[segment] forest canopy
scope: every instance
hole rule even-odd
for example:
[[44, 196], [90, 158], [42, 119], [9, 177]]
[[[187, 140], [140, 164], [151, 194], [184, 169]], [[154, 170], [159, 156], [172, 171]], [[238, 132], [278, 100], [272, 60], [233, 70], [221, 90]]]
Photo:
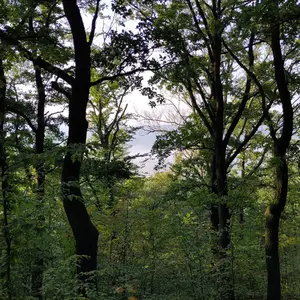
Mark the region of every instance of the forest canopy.
[[[300, 211], [299, 192], [300, 176], [299, 111], [300, 79], [300, 2], [295, 0], [116, 0], [0, 0], [0, 250], [0, 299], [126, 299], [130, 300], [259, 299], [300, 299]], [[149, 153], [136, 153], [134, 140], [140, 132], [157, 137]], [[147, 112], [133, 112], [130, 106], [146, 96], [148, 100]], [[154, 172], [146, 175], [141, 168], [152, 156], [158, 161]]]

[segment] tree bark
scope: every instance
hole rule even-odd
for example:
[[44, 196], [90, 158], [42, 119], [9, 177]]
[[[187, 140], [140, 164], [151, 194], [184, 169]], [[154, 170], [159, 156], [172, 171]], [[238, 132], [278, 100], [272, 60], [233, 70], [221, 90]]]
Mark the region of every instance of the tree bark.
[[268, 288], [267, 286], [267, 300], [281, 300], [281, 279], [280, 272], [279, 249], [278, 250], [279, 242], [279, 227], [281, 214], [284, 208], [286, 201], [288, 186], [288, 166], [285, 157], [280, 158], [280, 165], [276, 169], [276, 191], [275, 200], [273, 204], [269, 205], [265, 212], [265, 216], [266, 220], [265, 223], [266, 227], [265, 246], [267, 273]]
[[[211, 204], [210, 211], [210, 216], [211, 228], [215, 231], [217, 232], [219, 229], [219, 219], [218, 206], [214, 204]], [[216, 194], [217, 194], [216, 174], [215, 157], [214, 153], [212, 156], [210, 177], [211, 187], [211, 193]], [[215, 252], [215, 247], [212, 249], [214, 249], [213, 252]]]
[[[83, 148], [86, 142], [86, 137], [88, 125], [86, 118], [86, 109], [89, 97], [90, 79], [90, 46], [86, 39], [86, 33], [79, 9], [75, 0], [64, 0], [62, 4], [72, 32], [75, 54], [75, 78], [72, 87], [72, 92], [69, 103], [69, 128], [67, 144], [68, 150], [64, 160], [62, 174], [62, 191], [64, 207], [67, 217], [73, 232], [76, 244], [76, 253], [80, 258], [77, 270], [79, 277], [83, 284], [87, 283], [91, 279], [87, 273], [97, 269], [97, 253], [98, 231], [91, 221], [84, 202], [80, 188], [79, 183], [81, 165], [83, 154], [78, 157], [73, 159], [74, 147], [80, 151], [79, 147]], [[86, 291], [83, 287], [80, 292], [86, 296]]]
[[[214, 5], [214, 15], [216, 27], [212, 42], [213, 66], [213, 77], [212, 88], [213, 98], [215, 102], [215, 111], [214, 134], [213, 138], [214, 140], [214, 155], [215, 163], [216, 185], [216, 191], [219, 198], [226, 197], [228, 194], [227, 179], [226, 156], [226, 144], [223, 139], [224, 131], [224, 106], [223, 87], [221, 79], [221, 58], [222, 42], [221, 13], [220, 0], [218, 4]], [[221, 199], [221, 202], [218, 206], [219, 232], [219, 254], [222, 264], [220, 272], [222, 277], [221, 280], [222, 287], [220, 287], [220, 299], [234, 299], [234, 294], [232, 280], [231, 276], [228, 271], [229, 267], [226, 251], [230, 245], [230, 215], [227, 203]]]
[[[215, 23], [221, 28], [216, 28], [212, 43], [213, 65], [213, 77], [212, 88], [213, 98], [215, 102], [215, 116], [216, 116], [214, 124], [214, 157], [215, 163], [216, 185], [217, 195], [220, 197], [227, 196], [228, 192], [227, 190], [226, 161], [226, 145], [223, 141], [224, 127], [224, 106], [223, 89], [220, 70], [221, 68], [221, 57], [222, 41], [221, 37], [222, 31], [220, 19], [221, 13], [221, 8], [216, 4], [214, 13]], [[219, 217], [220, 243], [220, 247], [226, 250], [230, 243], [229, 228], [229, 221], [230, 217], [227, 205], [225, 203], [219, 205], [218, 211]]]
[[[41, 236], [43, 233], [45, 218], [43, 214], [43, 207], [45, 192], [44, 186], [45, 180], [45, 171], [44, 160], [41, 156], [44, 152], [45, 126], [45, 110], [46, 96], [45, 89], [42, 78], [40, 67], [34, 64], [36, 86], [38, 94], [37, 119], [37, 128], [35, 136], [35, 151], [37, 155], [37, 161], [35, 165], [37, 176], [36, 193], [36, 197], [37, 203], [36, 207], [38, 215], [36, 228], [35, 228], [37, 236]], [[36, 255], [36, 256], [32, 272], [32, 277], [31, 288], [33, 297], [40, 299], [42, 299], [42, 293], [41, 291], [43, 283], [44, 259], [43, 252], [38, 245]]]
[[6, 260], [5, 264], [6, 270], [6, 278], [4, 286], [7, 291], [7, 297], [9, 300], [12, 299], [11, 270], [11, 237], [9, 227], [9, 198], [8, 191], [9, 187], [8, 176], [8, 169], [6, 156], [5, 145], [5, 133], [4, 129], [6, 110], [5, 106], [6, 104], [6, 80], [3, 63], [2, 59], [0, 57], [0, 156], [1, 178], [2, 199], [3, 211], [3, 233], [6, 245]]
[[274, 200], [267, 208], [265, 213], [266, 221], [266, 234], [265, 247], [268, 285], [267, 290], [267, 300], [281, 300], [281, 294], [280, 263], [278, 250], [279, 242], [279, 229], [280, 219], [286, 203], [288, 190], [288, 166], [286, 158], [286, 154], [293, 134], [293, 111], [291, 99], [287, 81], [285, 76], [284, 61], [282, 54], [280, 42], [280, 30], [279, 5], [277, 0], [273, 0], [272, 7], [272, 15], [270, 24], [271, 36], [271, 45], [273, 56], [273, 62], [275, 74], [275, 78], [278, 90], [283, 113], [283, 126], [281, 136], [277, 139], [274, 129], [270, 127], [270, 130], [274, 145], [274, 155], [276, 166], [276, 190]]

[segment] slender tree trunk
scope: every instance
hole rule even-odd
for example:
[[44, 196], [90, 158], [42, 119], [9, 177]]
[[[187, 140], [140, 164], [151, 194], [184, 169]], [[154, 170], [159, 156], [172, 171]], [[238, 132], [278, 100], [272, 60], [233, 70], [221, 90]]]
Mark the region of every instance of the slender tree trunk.
[[6, 278], [4, 287], [7, 289], [7, 299], [12, 299], [11, 271], [11, 239], [9, 227], [9, 197], [8, 190], [9, 186], [8, 179], [8, 172], [6, 156], [5, 145], [5, 133], [4, 129], [6, 109], [5, 110], [6, 94], [6, 79], [4, 71], [3, 62], [0, 57], [0, 155], [1, 177], [2, 200], [3, 210], [3, 233], [6, 245], [6, 259], [5, 263], [6, 269]]
[[11, 271], [11, 238], [9, 226], [9, 213], [10, 209], [9, 204], [9, 198], [8, 191], [9, 187], [8, 178], [8, 170], [7, 166], [5, 149], [2, 149], [1, 158], [1, 163], [2, 171], [1, 169], [2, 187], [2, 196], [3, 210], [4, 224], [3, 222], [4, 230], [3, 230], [6, 246], [6, 278], [5, 287], [7, 290], [7, 296], [9, 300], [12, 299], [12, 294]]
[[[35, 229], [38, 237], [40, 237], [43, 235], [45, 218], [43, 214], [43, 209], [45, 189], [44, 188], [45, 179], [44, 160], [41, 156], [44, 152], [45, 126], [45, 115], [44, 117], [46, 99], [45, 88], [43, 82], [40, 67], [34, 64], [35, 74], [36, 86], [38, 93], [37, 125], [38, 123], [35, 139], [35, 149], [37, 156], [38, 160], [35, 167], [37, 172], [36, 197], [37, 203], [36, 207], [38, 215], [37, 221], [38, 223]], [[44, 259], [43, 252], [38, 245], [36, 255], [36, 256], [32, 272], [32, 285], [31, 287], [33, 296], [39, 299], [42, 299], [42, 293], [41, 291], [43, 283]]]
[[[219, 227], [220, 237], [219, 241], [219, 245], [222, 250], [227, 250], [230, 244], [230, 216], [229, 209], [226, 202], [221, 198], [221, 203], [218, 207]], [[228, 196], [227, 177], [225, 165], [225, 151], [219, 153], [217, 152], [219, 158], [216, 165], [217, 179], [217, 194], [220, 198]]]
[[[63, 5], [65, 13], [71, 28], [73, 38], [75, 53], [75, 78], [72, 87], [72, 92], [69, 104], [69, 128], [67, 144], [69, 148], [64, 159], [62, 175], [62, 189], [64, 208], [69, 222], [73, 232], [76, 244], [76, 253], [80, 258], [77, 270], [80, 279], [83, 284], [89, 282], [90, 276], [86, 273], [97, 270], [97, 253], [98, 231], [91, 221], [84, 202], [79, 184], [80, 172], [83, 155], [83, 152], [79, 157], [73, 158], [75, 147], [77, 152], [83, 149], [85, 145], [88, 125], [86, 118], [86, 108], [89, 97], [90, 79], [90, 46], [86, 39], [86, 34], [81, 16], [80, 11], [75, 0], [64, 0]], [[81, 288], [80, 292], [86, 296], [86, 290]], [[77, 148], [82, 146], [82, 149]]]
[[[245, 167], [246, 161], [245, 152], [243, 152], [242, 155], [241, 173], [241, 177], [242, 181], [244, 181], [245, 175]], [[240, 207], [239, 219], [239, 223], [242, 224], [245, 222], [244, 217], [244, 208], [242, 207]], [[245, 135], [247, 134], [246, 132]]]
[[45, 109], [46, 99], [45, 88], [42, 80], [41, 71], [39, 67], [35, 65], [35, 70], [36, 84], [38, 92], [38, 101], [37, 122], [38, 124], [36, 136], [36, 153], [39, 157], [38, 156], [38, 161], [36, 165], [37, 175], [37, 190], [39, 203], [43, 204], [44, 200], [44, 195], [45, 191], [44, 186], [45, 180], [44, 159], [40, 157], [44, 152], [45, 127]]
[[293, 111], [290, 94], [287, 81], [285, 76], [284, 61], [282, 54], [280, 40], [280, 30], [279, 7], [278, 0], [273, 0], [272, 7], [273, 8], [270, 26], [271, 34], [271, 45], [273, 56], [273, 62], [275, 73], [275, 78], [278, 90], [283, 113], [283, 126], [280, 138], [277, 138], [274, 130], [270, 128], [271, 135], [273, 139], [274, 147], [274, 155], [276, 166], [276, 190], [274, 200], [267, 208], [265, 213], [266, 221], [266, 235], [265, 246], [268, 284], [267, 295], [268, 300], [281, 300], [281, 286], [280, 269], [279, 252], [278, 248], [279, 244], [279, 225], [281, 216], [286, 204], [288, 189], [288, 165], [286, 159], [286, 155], [293, 132]]
[[[215, 231], [217, 232], [219, 229], [219, 217], [218, 206], [214, 204], [212, 204], [210, 208], [210, 216], [211, 228]], [[210, 173], [211, 181], [211, 191], [213, 194], [217, 194], [217, 188], [216, 169], [215, 160], [215, 156], [213, 153], [212, 157], [211, 168], [211, 175]], [[214, 250], [213, 250], [214, 252], [216, 251]]]

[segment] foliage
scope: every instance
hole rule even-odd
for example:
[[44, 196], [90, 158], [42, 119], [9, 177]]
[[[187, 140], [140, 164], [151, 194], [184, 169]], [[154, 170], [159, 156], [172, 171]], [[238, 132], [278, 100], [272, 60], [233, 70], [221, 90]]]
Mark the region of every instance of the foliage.
[[[265, 210], [273, 203], [280, 183], [275, 171], [283, 165], [273, 146], [284, 139], [284, 111], [277, 82], [272, 49], [273, 24], [278, 18], [286, 84], [293, 100], [293, 139], [284, 156], [289, 166], [289, 179], [287, 203], [280, 219], [279, 248], [283, 299], [300, 299], [299, 182], [299, 25], [299, 2], [292, 0], [282, 0], [275, 8], [274, 1], [260, 1], [136, 0], [115, 0], [97, 5], [97, 1], [72, 1], [84, 24], [86, 41], [89, 46], [90, 70], [85, 117], [88, 122], [87, 143], [69, 143], [70, 103], [75, 106], [75, 119], [84, 112], [80, 100], [74, 104], [74, 76], [80, 74], [77, 49], [73, 44], [76, 34], [68, 22], [61, 1], [0, 1], [0, 141], [1, 208], [0, 212], [0, 299], [85, 299], [128, 300], [225, 299], [224, 292], [229, 286], [235, 299], [266, 299], [267, 277], [265, 263]], [[165, 98], [164, 89], [190, 108], [190, 113], [176, 129], [158, 134], [151, 153], [159, 159], [156, 172], [147, 177], [142, 175], [128, 149], [128, 144], [144, 125], [134, 126], [134, 116], [129, 112], [127, 100], [136, 89], [148, 97], [154, 110]], [[63, 185], [64, 190], [77, 192], [67, 197], [71, 204], [83, 208], [88, 218], [99, 232], [97, 269], [78, 275], [81, 263], [91, 259], [85, 255], [74, 255], [79, 245], [71, 228], [68, 206], [61, 201], [62, 173], [67, 156], [79, 175]], [[220, 246], [221, 222], [215, 228], [212, 221], [214, 208], [220, 212], [225, 206], [230, 215], [225, 221], [230, 239], [227, 247]], [[33, 291], [37, 272], [42, 280], [38, 295]], [[218, 190], [218, 181], [222, 172], [226, 193]], [[222, 149], [223, 170], [214, 162]], [[146, 87], [143, 72], [150, 70], [152, 75]], [[174, 158], [171, 167], [163, 172], [168, 157]], [[215, 52], [218, 42], [220, 62], [218, 66]], [[81, 232], [86, 233], [82, 222], [78, 227]], [[222, 99], [216, 95], [221, 91]]]

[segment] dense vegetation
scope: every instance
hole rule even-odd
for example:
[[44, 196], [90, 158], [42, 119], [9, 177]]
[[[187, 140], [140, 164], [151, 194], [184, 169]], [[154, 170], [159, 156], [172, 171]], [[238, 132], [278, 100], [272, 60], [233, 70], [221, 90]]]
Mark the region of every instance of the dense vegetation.
[[[110, 1], [90, 0], [0, 0], [0, 172], [1, 176], [0, 241], [0, 299], [127, 299], [131, 300], [222, 299], [300, 299], [300, 263], [299, 136], [300, 4], [298, 0], [114, 0]], [[140, 130], [154, 132], [157, 138], [150, 153], [158, 159], [157, 172], [150, 176], [143, 175], [135, 159], [142, 155], [130, 155], [128, 144]], [[153, 112], [137, 120], [128, 110], [128, 101], [135, 90], [148, 98]], [[157, 116], [154, 112], [162, 108], [169, 117]], [[171, 156], [173, 163], [167, 168], [163, 167]], [[149, 81], [144, 80], [146, 70]]]

